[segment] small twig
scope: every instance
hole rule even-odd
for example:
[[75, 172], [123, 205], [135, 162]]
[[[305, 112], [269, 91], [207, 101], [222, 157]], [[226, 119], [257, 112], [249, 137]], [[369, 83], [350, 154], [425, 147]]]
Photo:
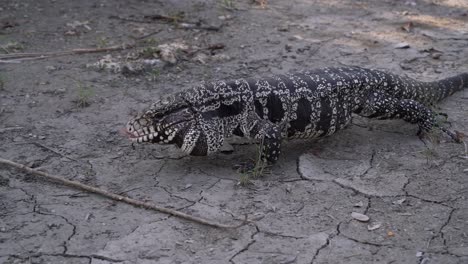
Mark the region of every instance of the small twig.
[[246, 219], [241, 223], [237, 225], [230, 225], [214, 222], [178, 211], [146, 202], [141, 201], [106, 191], [99, 188], [88, 185], [75, 181], [69, 180], [59, 176], [55, 176], [44, 172], [33, 169], [29, 167], [6, 159], [0, 158], [0, 164], [2, 164], [17, 168], [35, 176], [39, 176], [51, 181], [60, 183], [64, 185], [83, 190], [92, 193], [97, 194], [116, 201], [124, 202], [131, 205], [168, 214], [200, 224], [218, 228], [229, 228], [229, 229], [241, 227], [251, 222]]
[[134, 37], [134, 39], [139, 40], [145, 39], [146, 38], [157, 34], [161, 32], [163, 30], [161, 29], [154, 31], [149, 33], [142, 36], [136, 37]]
[[185, 29], [199, 29], [211, 31], [219, 31], [221, 28], [217, 26], [209, 25], [204, 25], [199, 22], [193, 22], [185, 20], [181, 17], [173, 16], [169, 16], [157, 14], [153, 15], [147, 15], [143, 16], [143, 20], [134, 19], [130, 18], [126, 18], [118, 16], [113, 15], [108, 18], [116, 19], [129, 22], [140, 23], [155, 23], [156, 21], [160, 21], [165, 24], [174, 24], [180, 28]]
[[70, 157], [66, 155], [61, 153], [53, 148], [49, 147], [38, 142], [26, 142], [32, 144], [33, 144], [40, 147], [50, 151], [60, 156], [74, 161], [79, 162], [78, 160], [71, 158]]
[[179, 23], [178, 26], [179, 28], [186, 29], [201, 29], [209, 31], [219, 31], [221, 28], [217, 26], [209, 25], [202, 25], [198, 23], [189, 23], [183, 22], [185, 23]]
[[226, 46], [222, 43], [215, 43], [217, 44], [212, 44], [206, 47], [198, 48], [188, 51], [187, 52], [188, 55], [192, 55], [200, 51], [206, 50], [211, 51], [211, 52], [215, 50], [224, 49], [225, 47]]
[[8, 127], [4, 128], [0, 128], [0, 133], [3, 133], [8, 131], [19, 130], [23, 129], [25, 127]]
[[70, 55], [91, 53], [95, 53], [115, 51], [123, 50], [133, 48], [135, 45], [119, 45], [115, 46], [100, 48], [82, 48], [74, 49], [67, 51], [54, 52], [36, 53], [12, 53], [8, 54], [0, 55], [0, 63], [16, 63], [29, 60], [36, 60], [54, 57]]

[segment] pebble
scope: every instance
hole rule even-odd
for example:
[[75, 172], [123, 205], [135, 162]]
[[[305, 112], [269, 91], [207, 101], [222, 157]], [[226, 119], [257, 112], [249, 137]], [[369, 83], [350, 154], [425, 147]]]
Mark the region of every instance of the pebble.
[[399, 43], [394, 46], [395, 49], [405, 49], [410, 48], [410, 45], [408, 43], [402, 42], [403, 43]]
[[397, 205], [399, 205], [404, 204], [402, 203], [406, 201], [406, 198], [403, 198], [392, 202], [392, 204]]
[[439, 59], [440, 58], [442, 54], [440, 53], [434, 53], [430, 56], [434, 59]]
[[279, 27], [278, 28], [277, 30], [281, 32], [288, 32], [289, 30], [289, 26], [287, 25], [283, 25]]
[[56, 70], [57, 70], [57, 68], [53, 66], [46, 66], [46, 71], [48, 72], [52, 72]]
[[351, 213], [352, 218], [353, 218], [361, 222], [367, 222], [371, 219], [368, 216], [360, 213], [354, 212]]
[[361, 201], [357, 202], [359, 203], [354, 204], [354, 207], [363, 207], [363, 202]]
[[374, 222], [376, 223], [369, 224], [367, 227], [368, 230], [371, 231], [375, 230], [381, 227], [382, 223], [378, 222]]
[[13, 140], [13, 142], [19, 142], [24, 141], [23, 138], [24, 137], [17, 136], [19, 137], [15, 137]]

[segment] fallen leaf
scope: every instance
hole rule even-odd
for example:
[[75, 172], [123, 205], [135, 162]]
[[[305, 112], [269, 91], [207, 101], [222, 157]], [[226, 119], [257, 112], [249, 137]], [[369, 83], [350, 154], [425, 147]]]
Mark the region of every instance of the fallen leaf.
[[401, 27], [401, 29], [406, 31], [407, 32], [411, 32], [414, 26], [415, 25], [411, 22], [409, 22], [407, 23]]
[[361, 222], [365, 222], [369, 221], [370, 218], [366, 215], [360, 213], [354, 212], [352, 212], [351, 215], [353, 218]]

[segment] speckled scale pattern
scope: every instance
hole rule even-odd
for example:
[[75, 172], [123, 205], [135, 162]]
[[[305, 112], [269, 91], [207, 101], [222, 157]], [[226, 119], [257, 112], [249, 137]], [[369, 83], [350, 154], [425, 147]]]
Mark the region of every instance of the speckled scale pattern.
[[[418, 124], [422, 131], [427, 131], [437, 126], [433, 113], [428, 106], [468, 86], [468, 73], [434, 82], [421, 82], [408, 78], [386, 73], [381, 71], [355, 67], [342, 67], [302, 71], [258, 79], [242, 79], [230, 81], [219, 81], [207, 83], [185, 90], [156, 103], [143, 115], [132, 120], [127, 126], [135, 130], [141, 126], [141, 119], [145, 120], [144, 126], [171, 130], [171, 140], [164, 139], [164, 143], [176, 143], [184, 152], [194, 155], [207, 155], [217, 151], [223, 143], [224, 138], [236, 135], [249, 137], [263, 142], [263, 158], [271, 162], [276, 161], [280, 154], [282, 139], [305, 138], [317, 138], [331, 135], [347, 126], [351, 121], [353, 112], [368, 117], [381, 119], [400, 118], [409, 122]], [[152, 143], [163, 143], [156, 138]], [[449, 134], [449, 130], [441, 129]]]

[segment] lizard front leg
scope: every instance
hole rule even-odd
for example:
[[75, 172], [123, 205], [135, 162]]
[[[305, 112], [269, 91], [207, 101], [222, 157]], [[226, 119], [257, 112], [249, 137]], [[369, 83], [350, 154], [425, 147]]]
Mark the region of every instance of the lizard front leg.
[[256, 116], [251, 117], [249, 121], [247, 134], [252, 138], [258, 140], [261, 144], [261, 159], [271, 164], [275, 163], [278, 159], [281, 152], [281, 143], [282, 141], [281, 130], [279, 126], [267, 120], [262, 119]]

